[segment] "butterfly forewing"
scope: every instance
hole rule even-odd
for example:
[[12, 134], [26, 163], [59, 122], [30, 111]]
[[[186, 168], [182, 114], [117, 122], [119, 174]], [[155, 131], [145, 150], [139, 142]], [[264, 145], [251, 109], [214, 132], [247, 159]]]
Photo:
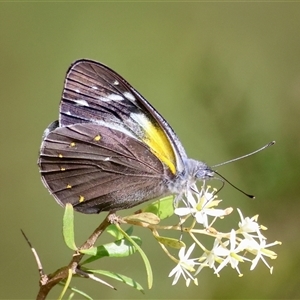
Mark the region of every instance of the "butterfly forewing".
[[148, 144], [156, 156], [163, 161], [173, 172], [182, 171], [184, 167], [182, 160], [186, 155], [182, 146], [172, 129], [159, 113], [124, 79], [111, 69], [99, 63], [88, 60], [81, 60], [74, 63], [69, 70], [66, 77], [64, 89], [60, 106], [60, 126], [65, 126], [78, 123], [91, 123], [109, 126], [130, 135], [134, 136], [141, 141]]
[[[109, 69], [101, 65], [86, 61], [81, 61], [74, 64], [67, 73], [60, 109], [60, 126], [64, 126], [79, 123], [99, 123], [99, 121], [117, 122], [121, 121], [132, 112], [137, 110], [136, 106], [129, 101], [125, 101], [125, 92], [130, 93], [124, 84], [119, 80], [112, 78], [113, 73], [109, 72]], [[128, 107], [130, 105], [130, 111]]]
[[97, 213], [103, 210], [116, 210], [131, 207], [143, 202], [169, 193], [166, 180], [174, 177], [168, 168], [152, 153], [147, 145], [117, 130], [96, 124], [76, 124], [63, 127], [58, 127], [47, 134], [42, 144], [39, 162], [43, 181], [60, 205], [72, 203], [75, 209], [87, 213]]

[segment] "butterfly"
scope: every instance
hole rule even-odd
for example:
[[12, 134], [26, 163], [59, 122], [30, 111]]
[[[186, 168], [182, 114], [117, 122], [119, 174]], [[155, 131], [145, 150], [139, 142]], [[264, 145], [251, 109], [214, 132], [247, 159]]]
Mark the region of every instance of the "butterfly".
[[215, 171], [203, 162], [188, 158], [182, 144], [169, 124], [144, 97], [140, 94], [123, 78], [110, 68], [102, 64], [91, 60], [81, 59], [73, 63], [67, 72], [59, 110], [59, 119], [48, 126], [44, 133], [38, 163], [43, 183], [61, 206], [71, 203], [76, 211], [87, 214], [98, 213], [102, 211], [115, 211], [130, 208], [146, 201], [174, 194], [176, 202], [190, 194], [194, 195], [199, 193], [196, 186], [197, 181], [204, 181], [215, 177]]

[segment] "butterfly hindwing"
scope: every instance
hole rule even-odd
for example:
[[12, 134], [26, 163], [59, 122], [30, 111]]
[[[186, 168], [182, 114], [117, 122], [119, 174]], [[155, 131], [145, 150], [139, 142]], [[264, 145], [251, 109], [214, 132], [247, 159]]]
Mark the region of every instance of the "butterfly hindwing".
[[61, 127], [57, 127], [45, 135], [41, 149], [39, 164], [43, 181], [59, 203], [63, 206], [68, 202], [72, 204], [76, 210], [88, 213], [97, 213], [104, 210], [124, 209], [165, 194], [169, 192], [165, 184], [167, 178], [172, 178], [173, 174], [150, 150], [147, 145], [121, 131], [95, 124], [85, 123], [87, 124], [77, 124]]

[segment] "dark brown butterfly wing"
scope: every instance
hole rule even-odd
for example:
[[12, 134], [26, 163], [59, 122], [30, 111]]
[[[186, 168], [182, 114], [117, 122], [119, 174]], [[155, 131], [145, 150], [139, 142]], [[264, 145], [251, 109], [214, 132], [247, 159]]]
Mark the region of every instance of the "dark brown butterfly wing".
[[170, 171], [151, 151], [147, 145], [132, 137], [127, 134], [111, 128], [99, 125], [85, 123], [56, 128], [45, 135], [41, 148], [39, 162], [42, 178], [44, 183], [53, 195], [58, 203], [63, 206], [67, 203], [71, 203], [75, 210], [85, 213], [98, 213], [102, 211], [120, 210], [134, 206], [145, 201], [170, 194], [166, 180], [175, 177]]
[[[75, 62], [70, 68], [67, 73], [60, 106], [59, 127], [80, 123], [92, 123], [114, 128], [120, 131], [133, 134], [136, 138], [145, 143], [151, 141], [148, 145], [152, 148], [152, 152], [165, 162], [174, 174], [179, 173], [184, 170], [184, 165], [182, 159], [186, 158], [186, 154], [178, 138], [170, 126], [165, 120], [151, 105], [145, 98], [141, 95], [122, 77], [108, 67], [100, 63], [89, 60], [82, 59]], [[158, 141], [154, 144], [150, 143], [154, 140]]]

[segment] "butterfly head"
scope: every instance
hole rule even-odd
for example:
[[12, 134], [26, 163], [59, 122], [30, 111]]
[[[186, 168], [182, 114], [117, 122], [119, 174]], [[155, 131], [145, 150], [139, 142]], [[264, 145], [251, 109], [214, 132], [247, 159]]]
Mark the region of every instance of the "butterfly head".
[[215, 178], [215, 172], [209, 166], [204, 163], [203, 162], [192, 159], [187, 159], [185, 163], [189, 177], [194, 179], [195, 181], [200, 180], [204, 181], [207, 180], [214, 178]]

